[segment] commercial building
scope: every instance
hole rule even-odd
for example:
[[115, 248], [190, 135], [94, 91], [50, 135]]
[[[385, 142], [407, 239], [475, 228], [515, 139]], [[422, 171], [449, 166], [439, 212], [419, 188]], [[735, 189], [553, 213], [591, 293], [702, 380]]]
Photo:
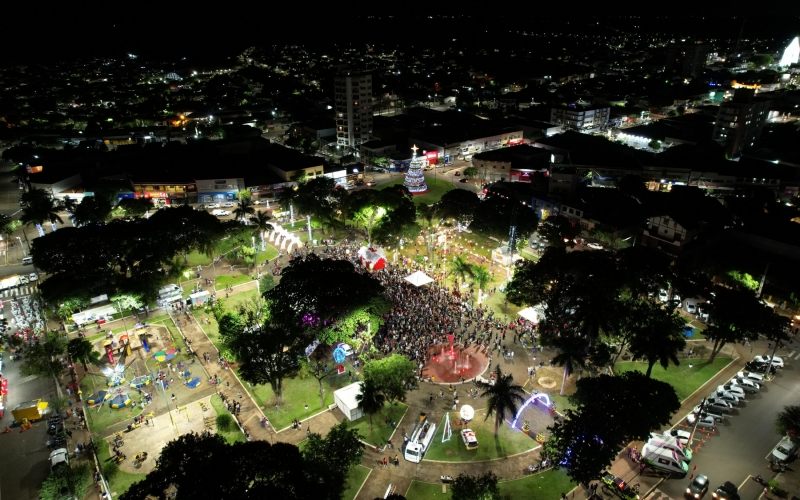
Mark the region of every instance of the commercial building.
[[505, 146], [515, 145], [523, 143], [523, 131], [518, 128], [487, 128], [469, 127], [461, 129], [454, 127], [431, 127], [426, 129], [412, 130], [409, 139], [409, 146], [416, 145], [423, 151], [430, 164], [434, 164], [442, 157], [447, 164], [458, 157], [468, 161], [472, 159], [472, 155], [488, 150], [495, 149]]
[[608, 123], [610, 115], [610, 106], [584, 106], [577, 104], [570, 104], [562, 106], [552, 107], [550, 114], [550, 123], [557, 125], [575, 129], [580, 129], [596, 127], [600, 127]]
[[472, 159], [472, 166], [477, 169], [479, 177], [486, 182], [504, 181], [519, 182], [531, 182], [532, 175], [536, 172], [547, 172], [550, 166], [551, 154], [542, 148], [537, 148], [525, 145], [519, 145], [479, 153], [474, 155]]
[[759, 137], [769, 116], [769, 109], [770, 103], [769, 99], [755, 97], [755, 90], [742, 88], [736, 90], [731, 101], [721, 104], [715, 124], [713, 139], [723, 145], [729, 158], [738, 157], [745, 148], [753, 146], [755, 142]]
[[709, 52], [709, 45], [702, 43], [679, 43], [667, 45], [665, 68], [666, 74], [675, 74], [681, 77], [696, 77], [701, 75]]
[[372, 76], [367, 73], [361, 73], [343, 69], [334, 79], [335, 99], [335, 111], [337, 146], [343, 148], [353, 148], [357, 150], [359, 145], [371, 141], [373, 130], [372, 89]]
[[213, 178], [211, 179], [197, 179], [196, 183], [197, 187], [198, 203], [204, 203], [233, 201], [237, 199], [237, 193], [242, 190], [246, 190], [246, 186], [243, 178]]

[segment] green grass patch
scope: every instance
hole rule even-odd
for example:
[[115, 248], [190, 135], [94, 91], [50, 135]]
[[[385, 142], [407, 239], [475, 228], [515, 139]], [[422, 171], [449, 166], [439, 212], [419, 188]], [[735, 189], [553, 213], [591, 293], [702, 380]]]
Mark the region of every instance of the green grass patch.
[[[384, 421], [388, 418], [398, 424], [407, 410], [407, 406], [402, 403], [391, 404], [387, 402], [381, 411], [372, 416], [372, 429], [370, 429], [370, 419], [367, 415], [349, 423], [349, 427], [357, 429], [365, 442], [374, 445], [385, 445], [389, 439], [394, 429]], [[399, 450], [402, 445], [402, 435], [399, 443], [395, 439], [395, 447]]]
[[354, 500], [359, 490], [369, 475], [371, 470], [368, 468], [360, 465], [356, 465], [349, 470], [346, 482], [346, 489], [343, 496], [343, 500]]
[[[126, 472], [119, 470], [113, 478], [107, 478], [112, 497], [117, 498], [129, 489], [131, 485], [146, 478], [146, 474], [136, 474]], [[101, 466], [110, 461], [111, 453], [109, 443], [101, 438], [95, 441], [98, 447], [97, 454]], [[133, 456], [129, 456], [128, 460], [132, 460]], [[151, 460], [155, 460], [154, 456]]]
[[248, 274], [240, 274], [236, 275], [226, 275], [217, 277], [215, 287], [217, 291], [223, 290], [229, 286], [235, 286], [243, 284], [252, 281], [252, 277]]
[[[425, 204], [429, 205], [438, 202], [445, 193], [456, 188], [449, 180], [444, 180], [439, 178], [435, 179], [426, 177], [425, 181], [429, 189], [427, 193], [421, 195], [413, 196], [413, 200], [415, 204]], [[380, 190], [385, 189], [389, 187], [404, 183], [405, 177], [400, 178], [374, 188]]]
[[[500, 423], [498, 439], [494, 437], [494, 417], [484, 420], [486, 414], [485, 410], [477, 410], [474, 420], [470, 422], [468, 427], [475, 432], [479, 445], [477, 449], [467, 450], [460, 435], [461, 428], [453, 427], [452, 437], [443, 444], [442, 439], [444, 428], [444, 417], [440, 422], [432, 442], [430, 450], [425, 455], [424, 460], [463, 462], [492, 460], [517, 454], [534, 448], [538, 445], [532, 438], [518, 430], [514, 430], [506, 423]], [[451, 413], [451, 422], [460, 418], [457, 413]]]
[[[224, 438], [229, 445], [238, 442], [245, 442], [246, 440], [245, 436], [234, 421], [233, 426], [233, 430], [229, 431], [223, 431], [219, 429], [216, 429], [216, 433]], [[216, 394], [211, 397], [211, 404], [217, 415], [230, 414], [226, 409], [220, 397]]]
[[[658, 364], [653, 368], [652, 378], [671, 384], [682, 402], [731, 362], [731, 358], [717, 358], [712, 363], [696, 358], [680, 358], [680, 366], [671, 365], [665, 370]], [[646, 372], [647, 364], [642, 362], [618, 362], [615, 366], [615, 372], [620, 373], [632, 370]]]
[[[501, 496], [513, 499], [523, 498], [544, 499], [553, 499], [560, 498], [562, 493], [566, 494], [577, 485], [570, 481], [564, 470], [551, 470], [535, 475], [515, 480], [502, 482], [498, 484]], [[406, 494], [406, 498], [417, 500], [446, 500], [452, 498], [449, 486], [446, 493], [442, 493], [442, 485], [437, 483], [425, 483], [413, 480]]]

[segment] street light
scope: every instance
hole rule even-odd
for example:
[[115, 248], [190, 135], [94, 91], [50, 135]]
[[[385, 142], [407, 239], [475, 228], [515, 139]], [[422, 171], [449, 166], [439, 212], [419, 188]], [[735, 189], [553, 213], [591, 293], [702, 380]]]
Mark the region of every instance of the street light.
[[307, 403], [305, 406], [305, 409], [307, 413], [307, 436], [310, 435], [310, 426], [309, 411], [309, 407]]

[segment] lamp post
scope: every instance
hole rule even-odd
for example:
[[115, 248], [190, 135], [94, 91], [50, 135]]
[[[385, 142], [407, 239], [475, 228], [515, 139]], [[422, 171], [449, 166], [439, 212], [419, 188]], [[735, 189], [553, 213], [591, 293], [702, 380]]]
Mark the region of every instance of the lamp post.
[[307, 436], [311, 435], [310, 434], [310, 424], [309, 411], [309, 407], [307, 403], [305, 406], [305, 409], [307, 413]]

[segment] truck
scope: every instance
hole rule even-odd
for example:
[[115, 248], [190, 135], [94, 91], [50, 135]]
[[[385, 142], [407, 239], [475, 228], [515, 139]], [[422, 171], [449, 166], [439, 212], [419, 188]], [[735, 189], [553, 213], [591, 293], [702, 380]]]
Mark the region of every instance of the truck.
[[430, 445], [436, 430], [436, 425], [428, 420], [426, 414], [421, 413], [420, 418], [409, 440], [406, 444], [404, 454], [404, 458], [408, 461], [415, 463], [419, 463]]
[[0, 291], [18, 287], [20, 284], [20, 279], [19, 275], [15, 274], [0, 278]]
[[48, 403], [40, 399], [36, 399], [18, 404], [12, 410], [12, 414], [14, 418], [15, 422], [21, 423], [25, 418], [30, 422], [38, 421], [47, 414]]

